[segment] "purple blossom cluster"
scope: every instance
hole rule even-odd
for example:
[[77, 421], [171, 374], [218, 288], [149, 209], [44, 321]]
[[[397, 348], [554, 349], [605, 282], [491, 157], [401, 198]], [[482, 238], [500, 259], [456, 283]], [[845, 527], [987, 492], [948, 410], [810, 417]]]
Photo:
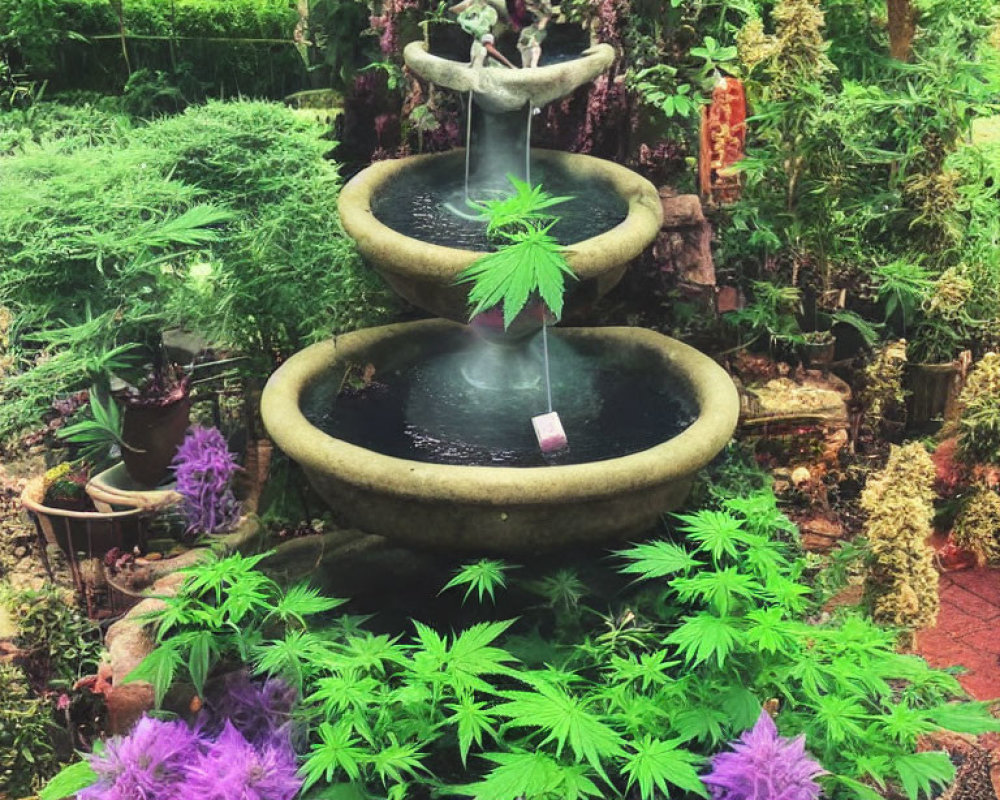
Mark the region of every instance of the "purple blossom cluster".
[[197, 718], [198, 729], [208, 736], [218, 736], [226, 726], [231, 725], [249, 742], [256, 745], [262, 744], [286, 733], [291, 730], [292, 710], [296, 700], [296, 690], [279, 678], [270, 678], [263, 681], [250, 679], [245, 671], [239, 671], [226, 676], [208, 690]]
[[192, 797], [201, 800], [292, 800], [300, 790], [303, 781], [296, 775], [296, 761], [286, 728], [278, 731], [259, 743], [251, 743], [228, 721], [215, 738], [209, 737], [204, 731], [192, 730], [182, 721], [165, 721], [143, 716], [129, 735], [108, 740], [103, 751], [90, 755], [90, 763], [98, 777], [97, 782], [78, 793], [79, 800], [185, 800]]
[[731, 745], [732, 751], [715, 754], [711, 761], [712, 771], [701, 778], [711, 791], [713, 800], [818, 800], [822, 790], [814, 779], [825, 773], [819, 763], [806, 753], [804, 735], [791, 739], [779, 736], [776, 725], [766, 711], [762, 711], [755, 725]]
[[183, 509], [187, 522], [187, 532], [212, 533], [228, 530], [239, 518], [240, 510], [231, 488], [232, 477], [239, 468], [222, 435], [216, 428], [195, 427], [190, 430], [175, 456], [172, 463], [177, 482], [176, 491], [184, 498]]

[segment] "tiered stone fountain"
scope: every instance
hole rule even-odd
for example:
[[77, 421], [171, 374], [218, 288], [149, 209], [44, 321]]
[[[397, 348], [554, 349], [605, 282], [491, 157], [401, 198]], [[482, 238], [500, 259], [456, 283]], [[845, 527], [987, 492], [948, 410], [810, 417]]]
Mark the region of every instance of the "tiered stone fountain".
[[[530, 415], [540, 412], [538, 379], [507, 383], [507, 363], [519, 359], [519, 375], [532, 373], [537, 344], [524, 335], [511, 347], [493, 335], [486, 344], [466, 321], [468, 289], [453, 282], [483, 251], [434, 241], [454, 222], [440, 207], [461, 188], [465, 151], [375, 163], [345, 185], [339, 199], [340, 218], [368, 264], [407, 300], [443, 318], [391, 325], [348, 333], [300, 351], [274, 373], [262, 394], [262, 416], [273, 441], [303, 468], [313, 486], [347, 524], [406, 545], [461, 553], [526, 554], [575, 545], [603, 543], [638, 535], [685, 499], [695, 473], [709, 462], [732, 436], [738, 413], [738, 394], [726, 373], [710, 359], [685, 344], [649, 330], [634, 328], [557, 328], [552, 331], [553, 394], [570, 442], [570, 453], [544, 461], [531, 437]], [[580, 309], [594, 302], [619, 281], [629, 263], [653, 241], [661, 222], [661, 204], [654, 186], [622, 166], [588, 156], [531, 150], [528, 165], [547, 190], [576, 196], [576, 223], [564, 231], [567, 260], [579, 279], [566, 296], [567, 309]], [[467, 93], [482, 111], [522, 114], [568, 93], [610, 66], [612, 49], [602, 44], [567, 62], [520, 69], [489, 65], [489, 58], [464, 64], [432, 56], [421, 42], [404, 50], [409, 67], [437, 84]], [[496, 179], [495, 169], [473, 161], [466, 196]], [[345, 378], [367, 368], [369, 383], [344, 392]], [[425, 214], [436, 215], [428, 226], [413, 232], [405, 217]], [[469, 364], [496, 379], [486, 388], [469, 379]], [[589, 203], [596, 197], [612, 209], [600, 221]]]

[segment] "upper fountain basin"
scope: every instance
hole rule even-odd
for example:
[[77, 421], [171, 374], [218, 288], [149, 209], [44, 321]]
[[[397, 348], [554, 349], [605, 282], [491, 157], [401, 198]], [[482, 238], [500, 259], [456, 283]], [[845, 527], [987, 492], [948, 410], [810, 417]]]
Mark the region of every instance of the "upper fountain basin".
[[[357, 244], [363, 258], [406, 300], [436, 315], [464, 323], [468, 316], [468, 285], [455, 286], [455, 278], [486, 251], [445, 246], [422, 241], [389, 226], [377, 217], [372, 204], [414, 174], [426, 170], [460, 178], [464, 169], [464, 149], [441, 154], [423, 155], [374, 163], [351, 179], [340, 191], [338, 207], [343, 227]], [[541, 174], [550, 171], [572, 176], [581, 188], [578, 193], [571, 187], [561, 187], [561, 193], [572, 194], [595, 192], [612, 194], [622, 206], [621, 221], [609, 229], [588, 228], [585, 220], [581, 229], [595, 234], [567, 244], [565, 258], [579, 280], [568, 285], [566, 311], [589, 305], [617, 284], [628, 265], [653, 241], [662, 224], [662, 207], [657, 191], [650, 182], [619, 164], [590, 156], [545, 150], [532, 150], [533, 169]]]
[[403, 56], [408, 67], [422, 77], [439, 86], [462, 92], [473, 92], [475, 102], [484, 110], [494, 113], [514, 111], [526, 106], [541, 107], [572, 92], [578, 87], [591, 81], [610, 67], [615, 57], [614, 48], [607, 44], [598, 44], [584, 51], [580, 57], [547, 66], [517, 69], [498, 66], [473, 66], [466, 62], [459, 62], [431, 54], [425, 42], [413, 41], [404, 48]]

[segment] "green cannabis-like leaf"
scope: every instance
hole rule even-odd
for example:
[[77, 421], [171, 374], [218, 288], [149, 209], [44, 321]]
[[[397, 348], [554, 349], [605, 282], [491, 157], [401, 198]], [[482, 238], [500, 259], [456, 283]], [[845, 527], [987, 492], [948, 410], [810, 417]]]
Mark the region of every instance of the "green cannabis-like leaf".
[[495, 601], [495, 591], [497, 587], [506, 588], [506, 581], [505, 572], [509, 567], [501, 561], [490, 559], [482, 559], [474, 563], [463, 565], [441, 590], [443, 592], [456, 587], [465, 586], [466, 590], [463, 599], [463, 604], [475, 590], [477, 596], [477, 600], [481, 603], [485, 595], [489, 596], [491, 601]]
[[491, 238], [526, 230], [539, 224], [544, 224], [554, 219], [553, 215], [547, 213], [548, 209], [572, 199], [570, 196], [553, 196], [547, 193], [541, 185], [532, 185], [508, 173], [507, 177], [515, 191], [499, 199], [474, 202], [470, 203], [487, 221], [487, 236]]
[[502, 304], [505, 328], [509, 327], [513, 320], [523, 309], [532, 295], [536, 293], [556, 318], [561, 317], [566, 276], [575, 277], [567, 263], [559, 243], [549, 233], [551, 224], [543, 228], [531, 226], [503, 236], [509, 242], [496, 251], [482, 256], [457, 275], [455, 284], [473, 283], [469, 293], [470, 319], [489, 309]]
[[555, 742], [557, 758], [568, 743], [577, 761], [584, 760], [603, 777], [602, 758], [618, 755], [623, 751], [621, 737], [588, 708], [587, 702], [544, 680], [532, 681], [533, 691], [513, 691], [501, 693], [508, 700], [492, 709], [499, 716], [509, 718], [508, 728], [533, 727], [548, 733], [541, 743]]
[[680, 742], [676, 740], [670, 741], [658, 739], [646, 734], [640, 741], [633, 743], [635, 752], [627, 756], [623, 771], [628, 777], [628, 786], [638, 783], [642, 800], [651, 800], [655, 797], [654, 788], [664, 797], [670, 797], [668, 783], [703, 797], [708, 797], [708, 793], [695, 768], [703, 759], [697, 755], [679, 747]]
[[635, 545], [627, 550], [618, 551], [614, 554], [631, 562], [619, 570], [626, 574], [635, 574], [646, 580], [659, 578], [678, 573], [685, 573], [700, 563], [682, 546], [663, 541]]
[[563, 800], [580, 800], [587, 797], [600, 797], [604, 794], [586, 774], [586, 768], [580, 765], [566, 766], [542, 752], [487, 753], [482, 756], [497, 765], [478, 783], [449, 787], [446, 793], [473, 797], [477, 800], [511, 800], [518, 797], [527, 800], [547, 800], [554, 797]]

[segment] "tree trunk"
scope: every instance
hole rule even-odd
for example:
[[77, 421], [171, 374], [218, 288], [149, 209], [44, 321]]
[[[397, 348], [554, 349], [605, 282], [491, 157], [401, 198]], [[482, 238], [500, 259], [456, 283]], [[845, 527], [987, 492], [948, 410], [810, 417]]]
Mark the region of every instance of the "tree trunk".
[[892, 57], [902, 61], [909, 61], [912, 53], [912, 42], [914, 37], [916, 24], [916, 13], [911, 0], [887, 0], [888, 20], [890, 43], [890, 53]]

